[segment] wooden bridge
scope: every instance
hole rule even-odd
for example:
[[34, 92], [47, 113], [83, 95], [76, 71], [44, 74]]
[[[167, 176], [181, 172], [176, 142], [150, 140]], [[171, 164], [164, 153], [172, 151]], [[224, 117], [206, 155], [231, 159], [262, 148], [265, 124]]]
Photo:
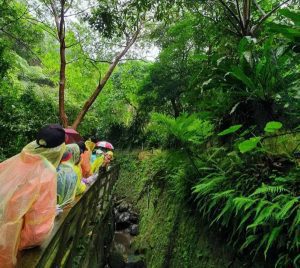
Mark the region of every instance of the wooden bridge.
[[18, 258], [17, 268], [29, 268], [38, 267], [42, 268], [59, 267], [103, 267], [106, 259], [107, 247], [112, 238], [114, 229], [112, 217], [112, 195], [113, 187], [118, 177], [119, 171], [119, 166], [115, 165], [107, 172], [103, 173], [99, 173], [97, 180], [92, 184], [82, 196], [77, 197], [75, 201], [68, 207], [64, 208], [63, 213], [56, 217], [54, 228], [49, 238], [42, 246], [20, 252]]

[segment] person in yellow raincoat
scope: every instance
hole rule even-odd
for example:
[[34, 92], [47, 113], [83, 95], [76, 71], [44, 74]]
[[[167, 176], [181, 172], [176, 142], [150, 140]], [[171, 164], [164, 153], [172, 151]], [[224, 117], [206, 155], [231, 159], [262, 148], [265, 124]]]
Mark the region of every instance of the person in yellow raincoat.
[[85, 190], [86, 189], [86, 185], [81, 181], [82, 179], [82, 172], [80, 164], [81, 158], [80, 153], [80, 149], [78, 145], [79, 144], [68, 144], [66, 147], [66, 151], [72, 154], [72, 156], [70, 160], [67, 162], [71, 165], [77, 176], [76, 191], [76, 195], [82, 194]]
[[92, 163], [92, 167], [91, 169], [92, 173], [98, 172], [101, 166], [106, 168], [112, 159], [113, 157], [113, 152], [109, 151], [106, 153], [105, 153], [101, 151], [103, 153], [99, 153], [98, 156], [96, 151], [97, 159]]
[[40, 130], [36, 140], [24, 147], [20, 154], [10, 158], [0, 164], [0, 265], [1, 268], [6, 268], [15, 267], [17, 251], [27, 248], [39, 245], [47, 238], [51, 231], [53, 226], [56, 212], [56, 190], [57, 186], [56, 181], [57, 175], [56, 170], [65, 149], [65, 133], [63, 128], [58, 125], [48, 125]]

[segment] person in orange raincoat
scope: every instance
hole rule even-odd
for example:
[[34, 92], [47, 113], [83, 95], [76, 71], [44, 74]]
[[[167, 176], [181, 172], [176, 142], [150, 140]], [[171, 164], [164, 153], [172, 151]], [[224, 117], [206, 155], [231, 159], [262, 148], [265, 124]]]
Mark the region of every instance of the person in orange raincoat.
[[83, 150], [81, 153], [81, 159], [80, 166], [81, 164], [82, 174], [83, 178], [86, 178], [92, 175], [91, 167], [91, 163], [90, 161], [92, 153], [95, 147], [95, 143], [94, 143], [91, 141], [87, 141], [86, 140], [85, 145], [86, 150]]
[[41, 129], [37, 136], [37, 140], [30, 143], [24, 147], [21, 153], [1, 163], [0, 164], [0, 265], [1, 268], [7, 268], [14, 267], [18, 250], [41, 245], [51, 232], [54, 222], [56, 211], [56, 190], [57, 186], [56, 181], [56, 169], [65, 150], [65, 133], [62, 127], [58, 125], [50, 125]]

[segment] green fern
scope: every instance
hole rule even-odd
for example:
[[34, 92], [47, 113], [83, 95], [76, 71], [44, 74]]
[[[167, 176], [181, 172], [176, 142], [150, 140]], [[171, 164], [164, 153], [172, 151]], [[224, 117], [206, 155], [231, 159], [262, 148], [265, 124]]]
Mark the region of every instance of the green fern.
[[212, 195], [212, 199], [216, 199], [219, 200], [225, 198], [229, 198], [227, 197], [232, 196], [231, 194], [236, 190], [231, 189], [229, 190], [223, 191], [213, 194]]
[[257, 217], [257, 216], [265, 206], [269, 205], [273, 204], [272, 203], [264, 199], [260, 200], [256, 208], [255, 209], [255, 213], [256, 211], [255, 217]]
[[215, 188], [219, 186], [220, 183], [224, 181], [225, 177], [221, 176], [220, 177], [216, 177], [213, 179], [207, 182], [200, 183], [194, 187], [193, 188], [193, 193], [199, 195], [197, 196], [205, 195], [212, 192]]
[[251, 224], [247, 226], [247, 229], [252, 229], [256, 230], [256, 228], [260, 225], [264, 224], [268, 222], [270, 218], [274, 217], [274, 210], [276, 210], [280, 209], [279, 205], [276, 203], [269, 206], [267, 206], [262, 209], [259, 214], [255, 217], [255, 221]]
[[286, 203], [285, 204], [281, 210], [277, 213], [276, 217], [278, 221], [290, 216], [297, 207], [292, 207], [295, 205], [293, 204], [299, 203], [299, 202], [298, 198], [294, 198], [292, 199]]
[[243, 197], [238, 197], [234, 198], [233, 202], [235, 206], [236, 212], [236, 216], [240, 210], [246, 211], [247, 210], [256, 202], [256, 200], [246, 197], [241, 196]]
[[215, 218], [210, 225], [211, 226], [215, 223], [220, 221], [223, 217], [222, 225], [227, 226], [227, 225], [232, 214], [234, 210], [233, 201], [231, 198], [227, 200], [226, 204], [222, 210]]
[[267, 253], [269, 249], [276, 240], [278, 238], [280, 231], [281, 233], [282, 227], [283, 226], [281, 226], [273, 228], [269, 236], [266, 248], [265, 247], [264, 254], [266, 260], [267, 257]]
[[259, 239], [259, 236], [257, 235], [251, 235], [247, 236], [246, 240], [242, 245], [240, 248], [240, 250], [241, 252], [248, 247], [255, 241]]
[[252, 196], [262, 194], [269, 194], [267, 193], [274, 194], [278, 194], [284, 192], [288, 192], [290, 191], [286, 189], [282, 186], [272, 186], [264, 184], [263, 183], [261, 187], [256, 189], [254, 193], [249, 196]]
[[152, 116], [152, 120], [154, 124], [155, 124], [161, 129], [167, 133], [172, 135], [176, 137], [179, 141], [195, 144], [199, 144], [203, 143], [205, 139], [212, 135], [213, 131], [213, 125], [209, 121], [200, 119], [195, 115], [183, 114], [175, 119], [164, 114], [154, 113]]

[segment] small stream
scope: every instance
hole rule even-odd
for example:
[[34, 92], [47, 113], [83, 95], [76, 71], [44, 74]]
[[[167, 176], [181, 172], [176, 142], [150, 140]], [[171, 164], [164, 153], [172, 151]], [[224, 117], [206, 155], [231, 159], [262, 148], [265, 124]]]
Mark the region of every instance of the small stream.
[[132, 246], [132, 242], [139, 233], [139, 215], [134, 209], [132, 205], [123, 200], [115, 202], [114, 212], [115, 224], [115, 231], [113, 241], [111, 246], [109, 258], [108, 259], [108, 263], [104, 268], [146, 268], [144, 260], [144, 255], [136, 254]]

